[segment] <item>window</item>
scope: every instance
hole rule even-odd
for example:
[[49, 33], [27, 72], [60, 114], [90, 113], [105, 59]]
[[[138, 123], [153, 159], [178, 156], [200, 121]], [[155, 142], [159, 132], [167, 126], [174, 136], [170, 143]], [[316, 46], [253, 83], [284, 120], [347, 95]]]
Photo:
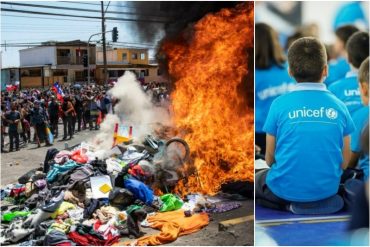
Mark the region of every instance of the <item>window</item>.
[[53, 72], [53, 76], [67, 76], [68, 75], [68, 71], [66, 70], [54, 70]]
[[123, 61], [127, 61], [127, 53], [122, 53], [122, 59]]
[[141, 53], [140, 55], [140, 59], [143, 60], [145, 60], [145, 53]]
[[57, 49], [57, 56], [70, 56], [70, 50], [68, 49]]
[[132, 54], [131, 58], [135, 60], [139, 57], [138, 56], [137, 53], [132, 53]]
[[162, 71], [159, 69], [158, 68], [157, 73], [158, 76], [162, 75]]

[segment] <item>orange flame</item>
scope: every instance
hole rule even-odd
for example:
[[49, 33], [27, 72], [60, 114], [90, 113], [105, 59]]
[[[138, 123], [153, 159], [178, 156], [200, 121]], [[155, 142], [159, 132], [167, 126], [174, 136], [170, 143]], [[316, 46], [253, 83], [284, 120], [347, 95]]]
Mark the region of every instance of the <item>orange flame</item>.
[[161, 48], [167, 57], [169, 73], [175, 82], [175, 89], [171, 96], [173, 106], [175, 126], [179, 129], [188, 130], [184, 137], [190, 146], [193, 165], [197, 171], [187, 179], [179, 182], [175, 191], [181, 194], [193, 192], [200, 192], [208, 194], [213, 194], [217, 192], [222, 184], [234, 181], [253, 181], [254, 170], [253, 149], [253, 109], [248, 109], [246, 85], [253, 87], [253, 81], [247, 81], [248, 67], [248, 58], [247, 49], [253, 48], [253, 4], [243, 3], [232, 9], [223, 9], [217, 13], [209, 14], [204, 17], [193, 26], [191, 39], [184, 33], [181, 41], [169, 41], [164, 43]]

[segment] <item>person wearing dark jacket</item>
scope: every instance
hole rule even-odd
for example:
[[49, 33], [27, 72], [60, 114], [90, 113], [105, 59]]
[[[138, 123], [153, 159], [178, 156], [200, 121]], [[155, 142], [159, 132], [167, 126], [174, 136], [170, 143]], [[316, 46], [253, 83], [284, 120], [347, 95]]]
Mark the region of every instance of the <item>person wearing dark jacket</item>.
[[49, 146], [53, 145], [48, 140], [46, 131], [47, 123], [48, 119], [46, 111], [43, 107], [40, 106], [40, 102], [39, 101], [35, 101], [34, 103], [34, 107], [31, 112], [31, 122], [34, 127], [35, 125], [35, 129], [37, 136], [37, 142], [39, 148], [41, 143], [44, 139], [46, 144], [45, 146]]
[[58, 136], [58, 122], [59, 118], [58, 114], [59, 110], [59, 104], [56, 100], [55, 96], [53, 96], [52, 95], [50, 104], [48, 106], [48, 112], [50, 120], [51, 127], [51, 131], [54, 136], [54, 138], [57, 138]]
[[62, 109], [64, 114], [62, 118], [63, 120], [64, 133], [63, 140], [65, 140], [67, 139], [67, 135], [69, 135], [69, 139], [72, 139], [73, 137], [72, 119], [75, 115], [75, 111], [70, 99], [68, 96], [64, 96], [64, 101], [62, 105]]

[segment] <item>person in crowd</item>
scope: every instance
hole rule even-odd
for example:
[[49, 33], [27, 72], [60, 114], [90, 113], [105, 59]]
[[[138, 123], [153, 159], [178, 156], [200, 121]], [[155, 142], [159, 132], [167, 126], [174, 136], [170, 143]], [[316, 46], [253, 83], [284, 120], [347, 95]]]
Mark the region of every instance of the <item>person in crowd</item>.
[[21, 115], [22, 132], [20, 133], [22, 137], [25, 144], [30, 141], [30, 135], [31, 137], [30, 130], [30, 125], [26, 118], [26, 117], [28, 114], [28, 112], [24, 102], [23, 102], [19, 104], [19, 111]]
[[351, 71], [348, 72], [344, 78], [335, 82], [331, 84], [328, 88], [336, 97], [346, 104], [347, 107], [352, 116], [358, 110], [362, 108], [362, 104], [360, 95], [360, 91], [358, 81], [358, 70], [361, 64], [369, 55], [369, 33], [360, 31], [353, 34], [348, 40], [346, 45], [346, 49], [348, 56], [348, 62], [351, 67]]
[[13, 102], [11, 106], [11, 110], [7, 114], [6, 112], [5, 118], [8, 124], [8, 132], [10, 145], [9, 149], [9, 153], [14, 151], [14, 142], [15, 140], [15, 145], [16, 151], [19, 151], [19, 124], [21, 127], [21, 117], [20, 113], [17, 109], [17, 103]]
[[333, 52], [336, 57], [334, 60], [330, 61], [328, 65], [329, 71], [328, 77], [326, 78], [325, 83], [328, 87], [332, 83], [336, 81], [345, 77], [346, 73], [350, 71], [350, 66], [346, 59], [347, 55], [346, 50], [346, 46], [347, 42], [351, 35], [360, 30], [352, 25], [343, 25], [335, 30], [335, 34], [336, 38], [333, 47]]
[[83, 118], [83, 100], [81, 94], [81, 92], [77, 89], [76, 88], [74, 97], [75, 103], [74, 108], [75, 108], [77, 124], [77, 130], [78, 132], [81, 131], [81, 127]]
[[361, 150], [365, 150], [361, 146], [361, 142], [360, 140], [365, 128], [369, 123], [369, 57], [362, 62], [359, 70], [358, 77], [360, 91], [363, 107], [354, 113], [353, 118], [356, 128], [355, 132], [351, 136], [351, 158], [349, 163], [349, 167], [354, 168], [358, 167], [363, 170], [364, 176], [364, 180], [367, 180], [369, 175], [369, 158], [368, 153], [361, 152]]
[[355, 129], [354, 123], [346, 106], [328, 90], [323, 82], [328, 73], [327, 59], [324, 45], [318, 39], [311, 37], [305, 37], [295, 41], [288, 50], [289, 74], [298, 82], [293, 90], [275, 99], [272, 103], [263, 129], [266, 133], [266, 162], [270, 169], [261, 170], [256, 175], [255, 182], [256, 192], [256, 202], [263, 206], [283, 210], [287, 210], [297, 214], [314, 214], [333, 213], [339, 211], [344, 205], [344, 199], [337, 194], [343, 169], [347, 167], [350, 155], [350, 135]]
[[5, 115], [6, 113], [6, 106], [2, 101], [1, 108], [1, 153], [6, 153], [7, 151], [5, 149], [5, 135], [6, 131], [5, 131], [7, 123]]
[[255, 25], [255, 37], [256, 41], [255, 52], [255, 129], [255, 143], [261, 150], [261, 154], [265, 154], [266, 136], [263, 130], [263, 126], [271, 104], [274, 99], [290, 90], [295, 84], [292, 78], [289, 76], [287, 68], [286, 59], [284, 52], [278, 41], [277, 33], [268, 25], [263, 23], [259, 23]]
[[50, 122], [51, 131], [55, 139], [56, 138], [58, 137], [58, 129], [59, 113], [59, 109], [60, 105], [59, 104], [56, 100], [56, 98], [55, 96], [51, 96], [51, 101], [48, 105], [48, 111]]
[[34, 101], [34, 107], [31, 112], [31, 122], [35, 129], [36, 139], [36, 140], [38, 147], [40, 147], [42, 142], [45, 141], [45, 146], [50, 146], [52, 145], [49, 141], [46, 131], [46, 128], [48, 123], [48, 119], [46, 111], [41, 105], [39, 101], [35, 100], [37, 101]]
[[62, 103], [63, 118], [62, 116], [63, 124], [63, 139], [61, 140], [66, 140], [68, 135], [71, 140], [73, 137], [72, 119], [74, 115], [75, 117], [75, 111], [73, 105], [69, 96], [65, 96], [63, 100], [64, 100], [63, 105]]
[[87, 98], [89, 113], [89, 129], [92, 130], [94, 129], [94, 124], [95, 126], [95, 130], [98, 130], [98, 127], [97, 122], [99, 114], [99, 110], [97, 102], [97, 98], [95, 94], [96, 93], [91, 93], [89, 90], [87, 93]]

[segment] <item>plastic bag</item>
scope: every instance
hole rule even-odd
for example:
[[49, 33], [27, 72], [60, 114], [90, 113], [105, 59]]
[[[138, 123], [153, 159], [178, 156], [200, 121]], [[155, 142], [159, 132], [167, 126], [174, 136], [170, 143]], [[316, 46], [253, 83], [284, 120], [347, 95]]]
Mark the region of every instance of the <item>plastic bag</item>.
[[45, 129], [49, 143], [53, 143], [54, 139], [54, 137], [49, 128], [49, 127], [46, 126]]
[[19, 121], [17, 125], [17, 133], [19, 134], [23, 133], [23, 130], [22, 123]]
[[160, 200], [161, 199], [163, 203], [160, 209], [161, 212], [172, 211], [176, 210], [181, 208], [184, 203], [177, 195], [171, 194], [167, 194], [160, 196]]

